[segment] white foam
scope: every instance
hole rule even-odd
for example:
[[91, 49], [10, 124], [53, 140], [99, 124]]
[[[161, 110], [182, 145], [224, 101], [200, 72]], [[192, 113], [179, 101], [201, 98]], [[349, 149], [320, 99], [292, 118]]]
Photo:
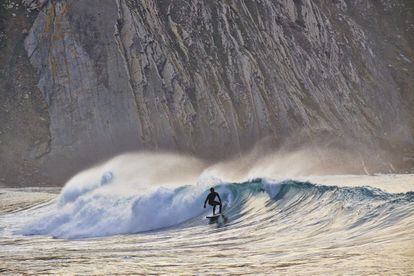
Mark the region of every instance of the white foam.
[[[202, 207], [209, 185], [221, 183], [218, 179], [205, 175], [197, 180], [203, 166], [202, 162], [192, 158], [168, 154], [150, 155], [137, 154], [120, 156], [101, 165], [82, 172], [71, 179], [63, 188], [56, 204], [46, 209], [19, 232], [26, 235], [35, 234], [50, 235], [63, 238], [70, 238], [91, 237], [140, 232], [172, 226], [202, 214], [207, 210]], [[182, 186], [192, 183], [199, 183], [195, 185]], [[221, 193], [226, 193], [224, 188]]]
[[[99, 193], [97, 187], [93, 192], [85, 189], [83, 194], [78, 194], [74, 200], [73, 195], [73, 190], [67, 190], [70, 196], [61, 195], [61, 198], [71, 198], [64, 204], [58, 203], [24, 227], [20, 233], [26, 235], [38, 234], [43, 235], [50, 235], [62, 238], [77, 238], [102, 236], [131, 233], [153, 230], [167, 227], [179, 224], [191, 218], [199, 216], [209, 210], [203, 208], [203, 203], [208, 191], [203, 184], [176, 188], [168, 187], [156, 187], [144, 194], [128, 196], [115, 194]], [[232, 197], [229, 191], [225, 186], [217, 189], [227, 203], [231, 205]]]

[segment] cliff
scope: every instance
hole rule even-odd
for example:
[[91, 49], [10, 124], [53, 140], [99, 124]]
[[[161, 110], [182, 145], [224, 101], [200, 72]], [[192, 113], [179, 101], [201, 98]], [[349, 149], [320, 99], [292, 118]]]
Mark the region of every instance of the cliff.
[[[35, 173], [35, 179], [60, 183], [76, 171], [118, 153], [138, 149], [171, 150], [190, 153], [209, 159], [218, 159], [248, 150], [259, 140], [270, 137], [274, 148], [293, 148], [301, 146], [340, 149], [358, 157], [354, 164], [336, 168], [338, 173], [349, 169], [353, 172], [373, 171], [407, 170], [413, 168], [414, 90], [414, 6], [407, 1], [307, 0], [263, 0], [259, 1], [237, 0], [218, 1], [186, 0], [58, 0], [52, 1], [25, 1], [18, 6], [2, 7], [3, 48], [8, 50], [0, 55], [2, 72], [0, 81], [2, 104], [0, 112], [10, 114], [1, 118], [0, 148], [2, 161], [1, 173], [9, 172], [3, 182], [15, 184]], [[28, 173], [18, 173], [20, 159], [28, 164]], [[25, 22], [16, 26], [17, 19]]]

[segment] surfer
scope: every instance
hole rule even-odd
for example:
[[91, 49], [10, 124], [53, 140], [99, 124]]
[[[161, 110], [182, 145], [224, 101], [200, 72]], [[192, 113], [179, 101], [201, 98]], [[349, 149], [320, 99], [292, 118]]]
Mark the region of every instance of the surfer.
[[[218, 193], [216, 192], [215, 192], [214, 188], [210, 188], [210, 193], [207, 197], [204, 203], [204, 208], [206, 208], [206, 204], [208, 200], [209, 205], [213, 206], [213, 215], [215, 215], [215, 209], [218, 204], [219, 206], [219, 212], [221, 215], [222, 209], [222, 202], [220, 197]], [[219, 201], [215, 201], [215, 198], [217, 197]]]

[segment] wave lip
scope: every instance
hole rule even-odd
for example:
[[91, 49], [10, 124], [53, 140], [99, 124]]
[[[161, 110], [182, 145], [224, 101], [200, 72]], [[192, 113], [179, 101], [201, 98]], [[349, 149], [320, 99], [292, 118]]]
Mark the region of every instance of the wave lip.
[[[380, 229], [392, 225], [395, 221], [410, 217], [414, 210], [414, 193], [390, 194], [378, 189], [367, 187], [348, 187], [324, 186], [290, 180], [279, 182], [259, 178], [241, 183], [220, 183], [217, 189], [226, 205], [226, 213], [230, 221], [239, 221], [239, 226], [259, 223], [278, 231], [287, 231], [288, 227], [296, 228], [301, 227], [305, 228], [314, 225], [323, 225], [324, 231], [347, 231], [358, 227]], [[58, 201], [38, 214], [31, 223], [27, 224], [19, 233], [26, 235], [49, 235], [60, 238], [83, 238], [135, 233], [180, 225], [184, 222], [193, 219], [200, 224], [205, 223], [204, 216], [209, 210], [202, 206], [209, 189], [204, 185], [190, 185], [178, 187], [155, 187], [140, 193], [133, 191], [119, 194], [110, 192], [119, 188], [116, 183], [116, 176], [112, 173], [104, 173], [98, 182], [79, 186], [72, 184], [63, 189]]]

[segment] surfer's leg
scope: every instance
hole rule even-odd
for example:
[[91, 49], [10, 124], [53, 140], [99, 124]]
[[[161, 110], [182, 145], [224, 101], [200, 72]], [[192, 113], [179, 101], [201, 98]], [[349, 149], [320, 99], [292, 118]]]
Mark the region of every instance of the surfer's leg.
[[217, 205], [218, 205], [220, 209], [219, 210], [221, 215], [221, 203], [217, 201], [214, 201], [214, 209], [215, 209]]
[[213, 215], [215, 215], [216, 204], [214, 204], [213, 207]]

